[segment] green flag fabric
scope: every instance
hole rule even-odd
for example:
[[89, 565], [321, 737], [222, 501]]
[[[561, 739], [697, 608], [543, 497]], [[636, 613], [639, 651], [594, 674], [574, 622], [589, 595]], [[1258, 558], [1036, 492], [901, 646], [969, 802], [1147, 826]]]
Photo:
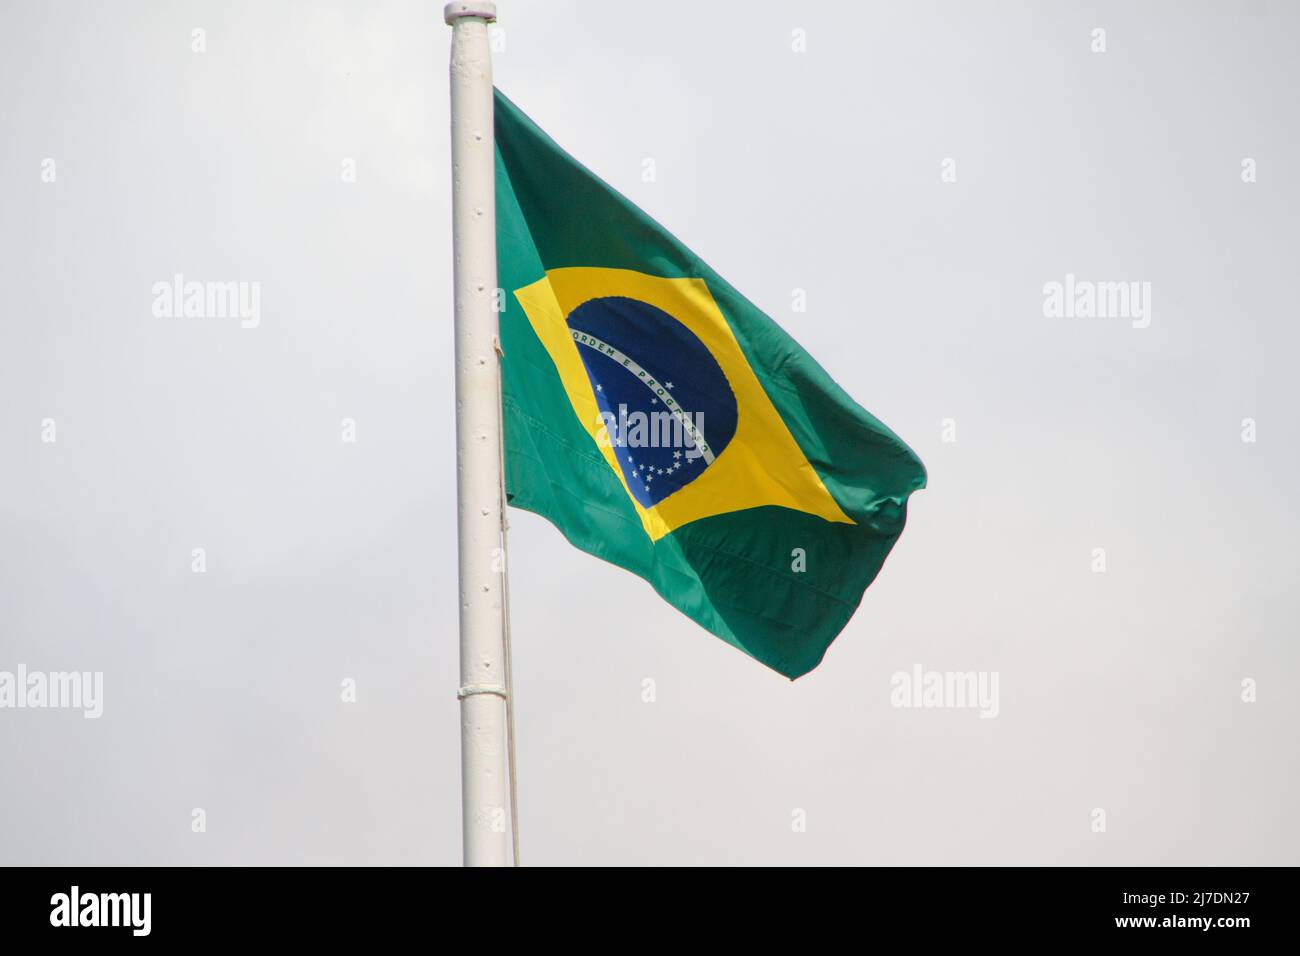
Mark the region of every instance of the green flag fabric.
[[508, 502], [548, 518], [576, 547], [641, 576], [667, 601], [712, 633], [790, 679], [812, 670], [852, 616], [904, 526], [908, 496], [925, 485], [925, 467], [900, 438], [852, 400], [792, 338], [657, 223], [574, 160], [499, 91], [495, 95], [497, 241], [503, 359], [502, 395]]

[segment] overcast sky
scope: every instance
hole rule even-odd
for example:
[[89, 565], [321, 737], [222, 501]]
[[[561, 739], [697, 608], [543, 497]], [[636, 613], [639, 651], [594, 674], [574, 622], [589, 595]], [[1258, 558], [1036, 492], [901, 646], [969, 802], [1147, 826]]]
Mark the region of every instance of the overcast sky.
[[[1300, 693], [1296, 259], [1300, 19], [1291, 3], [783, 3], [505, 2], [501, 2], [497, 84], [570, 152], [644, 208], [791, 332], [858, 401], [908, 441], [930, 471], [900, 543], [820, 669], [792, 684], [703, 631], [632, 576], [572, 548], [541, 518], [512, 511], [511, 551], [523, 850], [525, 863], [1251, 864], [1300, 862]], [[0, 708], [0, 863], [459, 863], [460, 849], [447, 29], [437, 2], [3, 2], [0, 27], [0, 670], [103, 671], [103, 712]], [[891, 674], [924, 670], [998, 673], [999, 714], [892, 706]], [[153, 286], [180, 273], [190, 280], [259, 282], [259, 320], [157, 316]], [[1082, 281], [1150, 283], [1149, 318], [1045, 316], [1044, 284]]]

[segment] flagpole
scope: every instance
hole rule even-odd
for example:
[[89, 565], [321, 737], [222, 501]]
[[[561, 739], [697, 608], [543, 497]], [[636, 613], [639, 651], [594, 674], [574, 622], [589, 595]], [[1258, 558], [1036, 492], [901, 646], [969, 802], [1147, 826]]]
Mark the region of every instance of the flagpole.
[[465, 866], [506, 866], [509, 835], [506, 756], [506, 709], [507, 679], [503, 648], [503, 599], [500, 390], [497, 340], [494, 175], [493, 88], [487, 23], [495, 20], [495, 4], [484, 0], [462, 0], [446, 4], [443, 18], [453, 29], [450, 65], [454, 254], [460, 662], [463, 858]]

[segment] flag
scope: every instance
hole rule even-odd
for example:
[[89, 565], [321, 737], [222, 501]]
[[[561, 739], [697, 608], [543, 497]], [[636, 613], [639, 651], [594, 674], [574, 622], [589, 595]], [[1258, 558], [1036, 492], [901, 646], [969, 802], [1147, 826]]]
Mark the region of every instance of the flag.
[[[508, 502], [547, 518], [577, 547], [645, 578], [664, 599], [718, 637], [793, 680], [815, 667], [857, 608], [905, 524], [908, 495], [925, 485], [925, 467], [900, 438], [852, 400], [793, 339], [652, 219], [568, 155], [498, 90], [495, 95], [497, 238], [505, 468]], [[895, 360], [867, 353], [859, 357], [867, 365]]]

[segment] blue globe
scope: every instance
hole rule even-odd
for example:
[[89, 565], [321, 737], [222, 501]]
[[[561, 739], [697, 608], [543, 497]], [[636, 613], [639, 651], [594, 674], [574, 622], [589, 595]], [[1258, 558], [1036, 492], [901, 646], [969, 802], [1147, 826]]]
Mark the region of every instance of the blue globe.
[[634, 298], [611, 296], [588, 300], [570, 313], [566, 321], [582, 359], [620, 467], [632, 495], [644, 507], [651, 507], [704, 474], [735, 436], [738, 412], [735, 395], [721, 367], [698, 337], [667, 312]]

